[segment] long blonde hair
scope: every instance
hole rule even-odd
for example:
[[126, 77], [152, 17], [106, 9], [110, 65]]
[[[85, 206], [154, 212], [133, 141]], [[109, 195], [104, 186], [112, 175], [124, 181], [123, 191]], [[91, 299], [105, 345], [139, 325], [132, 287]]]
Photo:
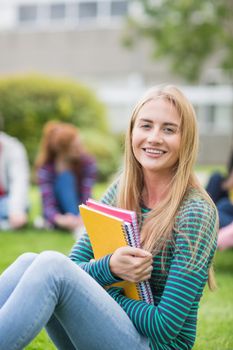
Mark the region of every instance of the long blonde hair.
[[[124, 165], [123, 172], [120, 178], [118, 201], [118, 205], [123, 208], [134, 210], [138, 213], [139, 218], [141, 218], [140, 200], [144, 184], [143, 179], [143, 174], [141, 166], [135, 157], [132, 148], [132, 134], [136, 119], [141, 108], [149, 101], [155, 99], [162, 98], [170, 102], [176, 108], [181, 119], [181, 142], [178, 162], [176, 166], [175, 174], [170, 185], [170, 190], [165, 199], [150, 211], [143, 225], [141, 232], [141, 242], [143, 248], [155, 254], [162, 252], [162, 257], [165, 258], [167, 242], [172, 238], [172, 233], [175, 227], [175, 219], [182, 201], [189, 188], [197, 188], [203, 197], [214, 207], [213, 202], [200, 184], [193, 171], [198, 149], [198, 131], [196, 117], [194, 110], [191, 104], [179, 89], [170, 85], [156, 87], [149, 90], [137, 104], [134, 109], [131, 118], [129, 127], [126, 135]], [[212, 290], [214, 287], [214, 279], [212, 269], [209, 270], [209, 284]], [[195, 251], [192, 251], [192, 255], [195, 256]], [[217, 237], [212, 237], [213, 241]]]

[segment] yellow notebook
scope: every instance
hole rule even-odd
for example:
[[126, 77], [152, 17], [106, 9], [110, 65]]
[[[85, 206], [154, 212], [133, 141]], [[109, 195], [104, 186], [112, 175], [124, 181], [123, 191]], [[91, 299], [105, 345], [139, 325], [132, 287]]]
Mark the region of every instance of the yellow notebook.
[[[127, 235], [125, 229], [125, 224], [124, 220], [115, 217], [101, 212], [102, 211], [95, 210], [85, 205], [80, 205], [79, 207], [82, 218], [91, 243], [95, 259], [99, 259], [105, 255], [113, 253], [117, 248], [128, 245], [127, 240]], [[125, 295], [130, 298], [138, 300], [141, 300], [139, 289], [138, 285], [135, 283], [124, 281], [113, 284], [117, 286], [123, 287]]]

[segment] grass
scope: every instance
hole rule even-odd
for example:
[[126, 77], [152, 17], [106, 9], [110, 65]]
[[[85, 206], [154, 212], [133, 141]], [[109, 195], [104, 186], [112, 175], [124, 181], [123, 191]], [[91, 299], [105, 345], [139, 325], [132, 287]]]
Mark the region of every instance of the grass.
[[[215, 260], [215, 264], [216, 276], [218, 287], [215, 292], [211, 292], [206, 288], [202, 299], [200, 305], [198, 322], [197, 339], [193, 350], [233, 350], [233, 334], [232, 330], [233, 322], [233, 278], [232, 274], [233, 268], [233, 249], [225, 252], [217, 252]], [[17, 232], [0, 232], [0, 273], [21, 254], [28, 251], [35, 252], [40, 252], [44, 250], [55, 250], [67, 254], [70, 250], [74, 242], [72, 236], [64, 232], [44, 231], [36, 230], [31, 227], [26, 230]], [[29, 350], [55, 350], [54, 346], [49, 339], [45, 331], [43, 331], [24, 349]], [[31, 201], [34, 205], [30, 213], [30, 222], [36, 216], [40, 214], [39, 194], [37, 189], [33, 188], [30, 195]], [[94, 192], [94, 197], [98, 199], [106, 187], [105, 183], [95, 187]], [[199, 173], [207, 169], [198, 168]]]
[[[12, 262], [21, 254], [25, 252], [40, 252], [44, 250], [54, 250], [59, 251], [65, 254], [68, 254], [74, 242], [73, 238], [70, 234], [62, 232], [46, 231], [41, 231], [33, 229], [29, 229], [25, 231], [26, 232], [21, 231], [13, 233], [7, 232], [2, 232], [0, 235], [0, 254], [1, 258], [0, 263], [0, 273]], [[34, 341], [24, 349], [28, 350], [54, 350], [55, 348], [49, 339], [46, 332], [42, 331], [34, 340]]]
[[[199, 313], [198, 330], [197, 339], [194, 350], [233, 350], [233, 334], [232, 330], [233, 320], [233, 279], [232, 275], [233, 265], [233, 250], [223, 252], [218, 252], [215, 260], [218, 289], [214, 292], [209, 292], [206, 287], [201, 303]], [[16, 257], [24, 252], [30, 251], [37, 252], [50, 249], [59, 251], [67, 254], [70, 250], [74, 242], [72, 236], [62, 232], [44, 231], [38, 231], [34, 229], [29, 229], [24, 232], [10, 233], [0, 233], [0, 254], [1, 258], [0, 265], [0, 272], [2, 272], [10, 263], [14, 261]], [[55, 348], [43, 330], [34, 340], [31, 344], [26, 347], [26, 350], [54, 350]]]

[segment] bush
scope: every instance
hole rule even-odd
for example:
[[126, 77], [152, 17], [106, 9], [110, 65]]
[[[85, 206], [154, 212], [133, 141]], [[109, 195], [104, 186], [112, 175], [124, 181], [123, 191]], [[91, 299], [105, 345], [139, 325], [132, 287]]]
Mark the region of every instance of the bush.
[[45, 122], [53, 119], [72, 123], [82, 130], [86, 136], [89, 132], [90, 137], [85, 137], [86, 142], [88, 147], [96, 157], [98, 164], [100, 179], [104, 180], [116, 170], [118, 163], [120, 149], [116, 139], [110, 132], [107, 123], [105, 106], [96, 98], [95, 94], [86, 87], [70, 80], [52, 78], [36, 75], [28, 75], [24, 76], [14, 76], [6, 78], [0, 80], [0, 115], [3, 119], [4, 130], [11, 135], [16, 137], [24, 143], [28, 152], [30, 163], [33, 165], [38, 148], [42, 128]]

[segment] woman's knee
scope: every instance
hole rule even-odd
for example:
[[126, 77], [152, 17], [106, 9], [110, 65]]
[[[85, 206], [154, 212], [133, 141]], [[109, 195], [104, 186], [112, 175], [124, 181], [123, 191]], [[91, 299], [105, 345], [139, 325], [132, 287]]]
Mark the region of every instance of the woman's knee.
[[38, 255], [38, 254], [30, 252], [26, 252], [19, 256], [16, 260], [17, 262], [23, 265], [29, 266], [35, 259]]
[[223, 182], [225, 178], [224, 177], [221, 173], [217, 172], [214, 172], [211, 176], [209, 180], [211, 182], [215, 184], [219, 184]]
[[66, 262], [68, 259], [64, 254], [54, 251], [44, 251], [40, 253], [38, 257], [38, 262], [41, 266], [42, 267], [47, 270], [53, 270], [55, 269], [59, 271], [66, 263]]

